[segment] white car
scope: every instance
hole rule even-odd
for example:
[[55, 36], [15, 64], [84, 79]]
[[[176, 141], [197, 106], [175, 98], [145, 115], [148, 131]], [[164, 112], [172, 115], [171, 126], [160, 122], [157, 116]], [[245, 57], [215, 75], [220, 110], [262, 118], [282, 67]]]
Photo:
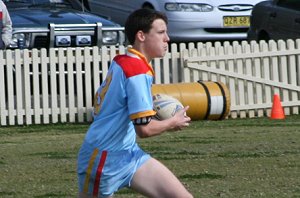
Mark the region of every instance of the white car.
[[171, 41], [191, 41], [214, 40], [222, 40], [247, 39], [247, 33], [250, 23], [250, 17], [253, 6], [264, 0], [89, 0], [90, 9], [94, 13], [105, 16], [121, 25], [124, 25], [126, 19], [129, 14], [136, 9], [145, 7], [154, 9], [162, 12], [166, 14], [169, 20], [168, 29]]

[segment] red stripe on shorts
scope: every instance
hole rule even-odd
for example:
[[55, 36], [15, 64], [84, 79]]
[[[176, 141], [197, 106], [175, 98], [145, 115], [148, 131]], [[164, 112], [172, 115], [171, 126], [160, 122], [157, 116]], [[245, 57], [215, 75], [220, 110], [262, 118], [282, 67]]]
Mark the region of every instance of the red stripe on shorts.
[[103, 151], [101, 156], [99, 164], [97, 169], [95, 181], [94, 186], [93, 192], [93, 196], [98, 196], [98, 195], [100, 180], [102, 172], [105, 162], [107, 154], [107, 151]]

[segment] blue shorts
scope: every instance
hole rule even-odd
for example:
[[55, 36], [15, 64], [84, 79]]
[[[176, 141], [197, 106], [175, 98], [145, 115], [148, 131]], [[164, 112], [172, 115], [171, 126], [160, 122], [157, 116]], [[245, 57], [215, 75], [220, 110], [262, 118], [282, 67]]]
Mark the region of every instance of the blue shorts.
[[139, 167], [145, 163], [150, 157], [150, 155], [141, 150], [139, 146], [136, 143], [132, 149], [133, 150], [126, 150], [117, 152], [101, 151], [97, 149], [92, 149], [88, 144], [83, 144], [79, 152], [77, 172], [78, 176], [79, 190], [82, 193], [96, 197], [104, 197], [111, 196], [118, 190], [124, 187], [129, 187], [133, 176]]

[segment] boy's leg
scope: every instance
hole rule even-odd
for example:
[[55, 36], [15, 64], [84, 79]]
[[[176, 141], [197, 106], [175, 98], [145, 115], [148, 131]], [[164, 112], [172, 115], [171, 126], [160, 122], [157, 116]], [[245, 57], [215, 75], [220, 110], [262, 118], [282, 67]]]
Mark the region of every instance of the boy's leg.
[[172, 172], [160, 162], [153, 158], [151, 158], [137, 170], [131, 182], [131, 188], [144, 195], [149, 197], [170, 198], [170, 197], [175, 198], [191, 198], [193, 197], [185, 188]]

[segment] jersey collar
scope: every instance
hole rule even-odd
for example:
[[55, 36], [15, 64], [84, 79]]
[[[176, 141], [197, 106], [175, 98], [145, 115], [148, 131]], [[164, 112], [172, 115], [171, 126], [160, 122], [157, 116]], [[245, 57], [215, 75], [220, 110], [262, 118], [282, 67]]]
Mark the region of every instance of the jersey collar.
[[153, 76], [154, 76], [154, 71], [152, 66], [150, 66], [152, 65], [148, 63], [146, 58], [143, 54], [136, 50], [132, 48], [128, 48], [127, 53], [128, 56], [130, 56], [138, 58], [142, 60], [143, 60], [150, 70]]

